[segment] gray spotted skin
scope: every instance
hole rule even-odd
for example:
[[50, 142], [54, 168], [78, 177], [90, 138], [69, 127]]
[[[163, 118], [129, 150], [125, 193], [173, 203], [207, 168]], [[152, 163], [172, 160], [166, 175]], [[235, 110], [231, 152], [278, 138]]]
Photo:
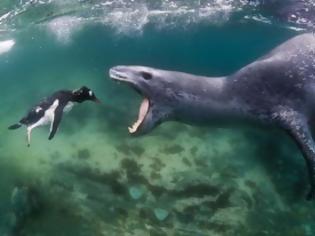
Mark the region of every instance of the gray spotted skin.
[[110, 78], [129, 84], [149, 100], [149, 109], [136, 134], [141, 135], [149, 132], [159, 124], [165, 121], [173, 120], [196, 125], [205, 124], [252, 121], [276, 126], [285, 130], [295, 140], [304, 156], [308, 170], [311, 189], [307, 195], [308, 200], [315, 198], [315, 146], [310, 129], [309, 122], [314, 120], [315, 108], [315, 36], [311, 34], [303, 34], [289, 40], [262, 57], [229, 76], [216, 78], [193, 75], [180, 72], [168, 71], [140, 66], [117, 66], [110, 69]]
[[310, 112], [307, 110], [312, 110], [313, 106], [305, 105], [314, 103], [315, 81], [315, 37], [311, 34], [303, 34], [288, 41], [278, 47], [265, 56], [243, 68], [229, 78], [227, 88], [228, 92], [233, 94], [238, 93], [238, 100], [243, 104], [247, 106], [248, 112], [263, 119], [266, 118], [268, 122], [281, 115], [282, 110], [286, 107], [305, 113]]

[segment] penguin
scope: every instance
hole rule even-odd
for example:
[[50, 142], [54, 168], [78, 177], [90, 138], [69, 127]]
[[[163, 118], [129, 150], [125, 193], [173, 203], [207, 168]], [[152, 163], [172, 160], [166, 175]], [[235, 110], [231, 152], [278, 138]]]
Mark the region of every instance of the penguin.
[[31, 133], [34, 128], [41, 126], [50, 125], [49, 140], [53, 139], [56, 133], [64, 112], [69, 112], [72, 108], [75, 103], [81, 103], [85, 101], [93, 101], [100, 104], [100, 101], [95, 95], [93, 91], [85, 86], [83, 86], [80, 88], [72, 91], [70, 90], [59, 90], [54, 93], [49, 97], [45, 98], [35, 106], [29, 110], [29, 111], [19, 122], [8, 127], [9, 130], [14, 130], [19, 128], [24, 125], [26, 126], [27, 130], [27, 146], [30, 147], [31, 141]]

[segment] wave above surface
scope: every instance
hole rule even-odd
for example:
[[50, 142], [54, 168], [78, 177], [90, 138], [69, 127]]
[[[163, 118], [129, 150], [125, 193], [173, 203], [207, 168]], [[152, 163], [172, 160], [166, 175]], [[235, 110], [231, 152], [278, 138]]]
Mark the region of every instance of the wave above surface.
[[47, 26], [50, 32], [54, 34], [58, 41], [65, 43], [69, 43], [71, 40], [71, 36], [76, 32], [80, 30], [82, 26], [82, 22], [81, 18], [70, 16], [63, 16], [54, 19], [49, 22], [48, 22]]
[[282, 0], [266, 0], [262, 1], [252, 0], [163, 0], [70, 0], [19, 0], [12, 1], [4, 0], [0, 5], [0, 30], [3, 31], [21, 30], [32, 25], [47, 25], [49, 30], [53, 32], [59, 40], [65, 41], [69, 41], [71, 34], [81, 27], [80, 26], [86, 23], [100, 23], [112, 28], [119, 33], [141, 33], [146, 25], [150, 23], [158, 28], [183, 28], [200, 23], [213, 24], [223, 24], [229, 21], [233, 14], [239, 13], [241, 20], [251, 20], [272, 23], [275, 19], [291, 27], [309, 28], [315, 20], [315, 3], [311, 0], [289, 0], [284, 5]]
[[106, 1], [96, 0], [78, 0], [31, 0], [23, 1], [23, 0], [18, 3], [9, 5], [0, 12], [0, 29], [11, 30], [20, 29], [33, 24], [44, 23], [61, 16], [75, 16], [91, 22], [99, 22], [109, 26], [120, 32], [140, 32], [146, 24], [151, 23], [155, 24], [158, 28], [167, 27], [183, 27], [193, 23], [197, 23], [202, 21], [214, 24], [226, 22], [232, 13], [240, 9], [243, 5], [242, 0], [237, 1], [227, 0], [195, 1], [158, 1], [142, 0], [138, 1], [130, 0], [120, 0], [116, 1], [110, 0]]
[[315, 4], [314, 0], [285, 0], [287, 1], [279, 0], [266, 0], [262, 1], [254, 0], [249, 0], [249, 4], [255, 7], [267, 17], [270, 19], [274, 19], [283, 23], [287, 26], [291, 28], [297, 28], [309, 30], [309, 29], [314, 30], [315, 26]]

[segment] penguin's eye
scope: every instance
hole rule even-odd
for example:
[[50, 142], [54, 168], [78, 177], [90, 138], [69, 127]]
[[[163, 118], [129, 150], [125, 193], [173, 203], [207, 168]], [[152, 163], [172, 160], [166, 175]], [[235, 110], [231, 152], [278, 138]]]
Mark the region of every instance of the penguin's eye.
[[151, 73], [142, 71], [141, 74], [142, 77], [146, 80], [151, 80], [152, 78], [152, 74]]
[[89, 91], [89, 96], [93, 97], [91, 96], [93, 96], [93, 92], [91, 91]]

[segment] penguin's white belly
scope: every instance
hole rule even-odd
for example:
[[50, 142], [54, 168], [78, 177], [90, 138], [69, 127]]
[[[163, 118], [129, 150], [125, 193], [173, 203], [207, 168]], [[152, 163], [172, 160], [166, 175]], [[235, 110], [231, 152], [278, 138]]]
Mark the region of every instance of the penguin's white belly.
[[55, 111], [59, 104], [59, 100], [57, 99], [51, 106], [50, 108], [45, 111], [44, 116], [35, 123], [30, 126], [28, 126], [32, 129], [36, 127], [52, 124], [54, 121], [55, 115]]
[[72, 110], [72, 109], [74, 105], [74, 103], [72, 102], [68, 102], [66, 106], [65, 106], [63, 111], [66, 113], [67, 113]]

